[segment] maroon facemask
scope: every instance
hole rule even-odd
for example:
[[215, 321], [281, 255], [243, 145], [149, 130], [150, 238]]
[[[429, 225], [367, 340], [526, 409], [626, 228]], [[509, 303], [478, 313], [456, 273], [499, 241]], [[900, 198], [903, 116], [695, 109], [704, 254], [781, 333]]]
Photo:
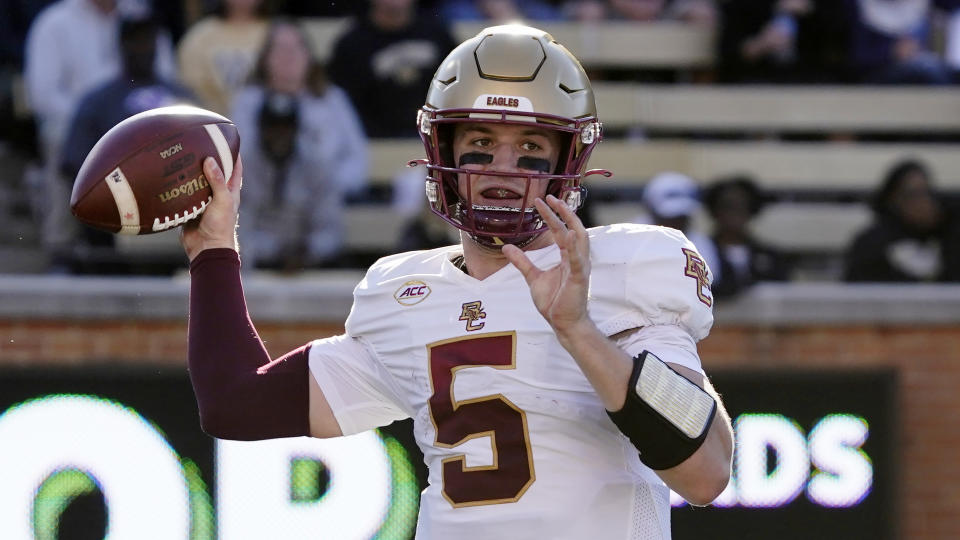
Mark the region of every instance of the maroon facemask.
[[[585, 189], [580, 185], [583, 177], [593, 174], [611, 175], [608, 171], [596, 169], [584, 172], [589, 155], [602, 136], [600, 124], [595, 117], [572, 119], [552, 115], [513, 111], [492, 111], [488, 109], [434, 109], [424, 106], [418, 114], [419, 131], [428, 159], [411, 161], [410, 165], [425, 164], [427, 168], [426, 195], [432, 211], [450, 224], [466, 232], [481, 245], [497, 249], [504, 244], [527, 245], [548, 227], [533, 205], [535, 194], [531, 187], [547, 181], [547, 193], [563, 201], [574, 211], [580, 207], [585, 197]], [[554, 171], [537, 172], [475, 171], [454, 163], [452, 149], [453, 129], [456, 123], [484, 123], [528, 126], [535, 122], [538, 128], [554, 130], [560, 133], [562, 142], [558, 163]], [[505, 177], [522, 180], [521, 204], [517, 207], [509, 206], [477, 205], [471, 199], [471, 182], [479, 175]], [[463, 190], [458, 189], [460, 181], [466, 183]]]

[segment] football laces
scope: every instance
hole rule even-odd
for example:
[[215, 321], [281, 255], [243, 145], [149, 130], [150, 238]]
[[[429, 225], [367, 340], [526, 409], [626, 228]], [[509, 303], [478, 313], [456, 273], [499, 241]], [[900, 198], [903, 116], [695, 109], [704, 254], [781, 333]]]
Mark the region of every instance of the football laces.
[[159, 217], [155, 219], [151, 229], [156, 232], [163, 231], [181, 225], [198, 216], [203, 212], [205, 208], [212, 200], [212, 196], [201, 202], [200, 207], [194, 206], [192, 210], [185, 211], [182, 216], [177, 212], [172, 216], [164, 216], [162, 223]]

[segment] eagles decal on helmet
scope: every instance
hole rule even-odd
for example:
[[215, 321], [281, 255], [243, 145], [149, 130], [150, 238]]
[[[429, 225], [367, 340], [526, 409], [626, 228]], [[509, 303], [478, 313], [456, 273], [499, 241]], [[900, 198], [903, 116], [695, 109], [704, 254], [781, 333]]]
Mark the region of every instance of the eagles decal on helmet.
[[[611, 175], [605, 170], [585, 170], [591, 152], [602, 136], [601, 124], [598, 120], [593, 92], [588, 78], [578, 60], [546, 32], [524, 25], [502, 25], [485, 29], [453, 50], [441, 64], [434, 76], [424, 105], [417, 114], [418, 129], [426, 150], [427, 159], [413, 161], [427, 165], [426, 194], [432, 211], [485, 246], [497, 247], [507, 243], [524, 245], [548, 228], [533, 206], [531, 187], [538, 180], [547, 180], [548, 191], [576, 211], [582, 203], [586, 191], [580, 186], [583, 176], [591, 174]], [[455, 124], [463, 122], [529, 125], [558, 132], [562, 141], [557, 166], [553, 171], [527, 172], [484, 170], [483, 176], [506, 176], [523, 179], [525, 187], [520, 207], [471, 204], [469, 184], [478, 173], [453, 162], [453, 134]], [[465, 190], [457, 190], [460, 182], [467, 182]]]

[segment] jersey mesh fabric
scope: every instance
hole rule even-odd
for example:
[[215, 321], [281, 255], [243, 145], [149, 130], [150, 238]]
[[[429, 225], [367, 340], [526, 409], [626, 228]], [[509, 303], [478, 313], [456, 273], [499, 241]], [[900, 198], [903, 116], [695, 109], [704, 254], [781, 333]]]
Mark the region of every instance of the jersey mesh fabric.
[[[669, 513], [669, 492], [665, 486], [654, 486], [650, 484], [638, 484], [636, 488], [637, 494], [634, 500], [632, 533], [631, 540], [669, 540], [671, 536]], [[667, 508], [666, 514], [659, 512], [663, 508]]]

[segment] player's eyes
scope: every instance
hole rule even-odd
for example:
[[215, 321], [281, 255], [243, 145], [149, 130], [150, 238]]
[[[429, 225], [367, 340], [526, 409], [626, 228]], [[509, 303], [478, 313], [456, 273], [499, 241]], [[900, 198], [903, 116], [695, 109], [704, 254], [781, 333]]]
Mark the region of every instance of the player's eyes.
[[485, 148], [491, 146], [492, 142], [489, 138], [478, 138], [471, 141], [471, 145]]
[[540, 150], [543, 148], [538, 144], [532, 141], [528, 141], [521, 144], [521, 148], [526, 151], [535, 152]]

